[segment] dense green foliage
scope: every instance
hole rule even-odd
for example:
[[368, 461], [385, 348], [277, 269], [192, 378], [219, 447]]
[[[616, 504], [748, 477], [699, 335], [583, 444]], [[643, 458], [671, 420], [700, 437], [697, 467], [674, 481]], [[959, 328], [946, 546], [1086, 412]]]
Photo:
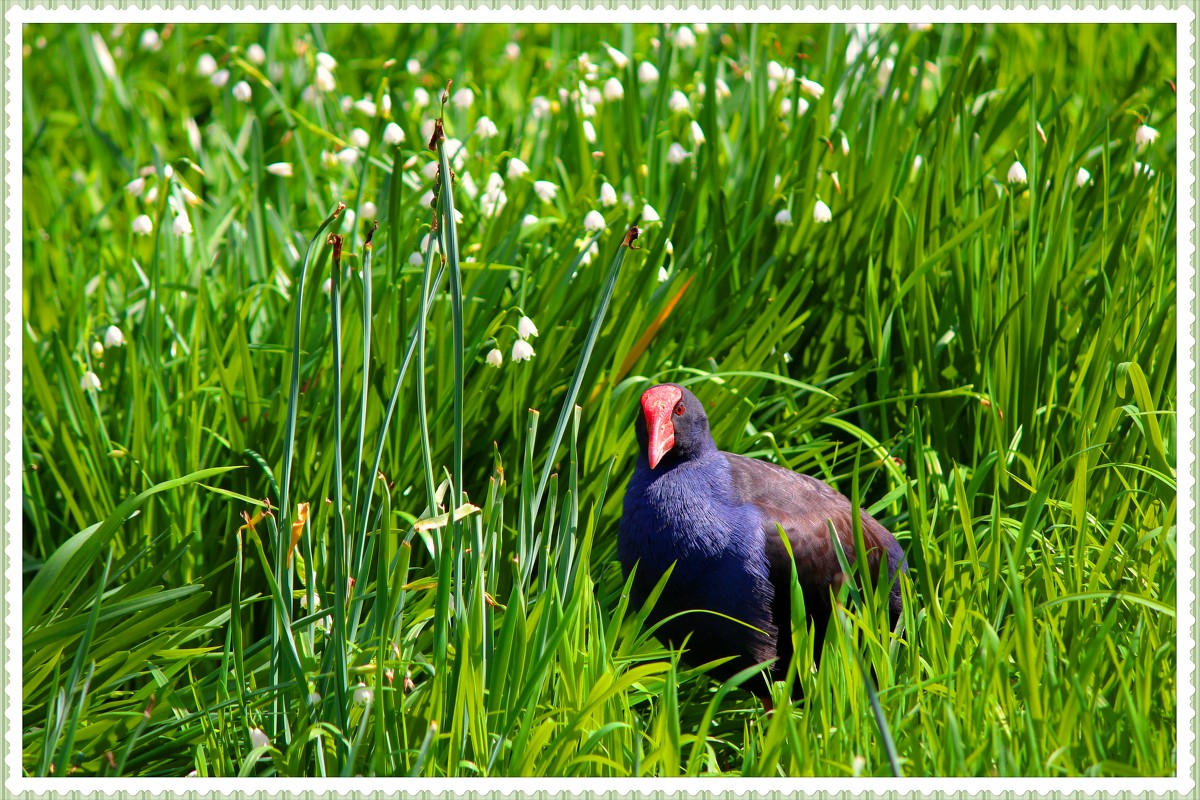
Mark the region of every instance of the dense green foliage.
[[[1169, 775], [1176, 768], [1176, 236], [1174, 30], [1168, 26], [569, 26], [179, 26], [28, 26], [23, 33], [24, 768], [29, 775], [830, 775]], [[806, 703], [791, 705], [781, 684], [772, 716], [752, 696], [678, 663], [628, 607], [614, 548], [639, 392], [662, 379], [686, 383], [707, 404], [718, 445], [826, 479], [894, 530], [910, 557], [902, 635], [891, 634], [874, 588], [840, 608], [818, 673], [802, 658], [808, 633], [796, 630]], [[434, 163], [441, 159], [440, 251], [429, 245]], [[522, 315], [537, 323], [531, 360], [512, 360]], [[444, 86], [446, 134], [437, 153], [427, 147]], [[288, 557], [298, 503], [310, 504], [293, 557]], [[587, 212], [603, 214], [604, 233], [585, 230]], [[634, 250], [620, 245], [633, 222], [642, 228]], [[339, 269], [327, 235], [345, 235]]]

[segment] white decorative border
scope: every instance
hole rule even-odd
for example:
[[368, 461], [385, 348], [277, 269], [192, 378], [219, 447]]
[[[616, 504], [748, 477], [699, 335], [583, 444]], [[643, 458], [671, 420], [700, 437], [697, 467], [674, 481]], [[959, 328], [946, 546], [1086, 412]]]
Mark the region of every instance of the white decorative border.
[[[839, 7], [839, 0], [823, 0], [823, 7], [773, 8], [764, 5], [686, 10], [639, 7], [541, 9], [526, 3], [523, 8], [405, 7], [312, 8], [269, 4], [265, 8], [105, 7], [14, 5], [4, 13], [5, 182], [4, 369], [0, 383], [5, 401], [4, 450], [6, 458], [4, 513], [4, 662], [3, 783], [2, 796], [27, 793], [39, 796], [236, 796], [345, 795], [554, 793], [620, 795], [631, 793], [756, 795], [771, 792], [805, 797], [835, 794], [946, 795], [1020, 795], [1075, 794], [1194, 797], [1196, 790], [1194, 666], [1196, 579], [1195, 460], [1195, 246], [1194, 125], [1196, 13], [1189, 3], [1130, 8], [1088, 6], [1081, 8], [934, 8]], [[1177, 549], [1180, 573], [1177, 583], [1177, 776], [1173, 778], [966, 778], [618, 779], [498, 778], [476, 779], [108, 779], [28, 778], [21, 775], [21, 645], [19, 635], [22, 581], [20, 539], [21, 446], [21, 273], [22, 25], [33, 22], [69, 23], [123, 21], [215, 21], [235, 17], [240, 23], [287, 22], [302, 14], [303, 22], [461, 22], [463, 10], [470, 10], [472, 22], [723, 21], [775, 22], [989, 22], [1096, 23], [1141, 22], [1175, 23], [1177, 32], [1177, 263], [1178, 486]]]

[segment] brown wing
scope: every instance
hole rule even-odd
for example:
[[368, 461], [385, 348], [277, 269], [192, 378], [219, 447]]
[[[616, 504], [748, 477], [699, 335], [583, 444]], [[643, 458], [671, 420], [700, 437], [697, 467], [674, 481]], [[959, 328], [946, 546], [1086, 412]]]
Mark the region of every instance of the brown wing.
[[[769, 463], [726, 453], [732, 477], [735, 503], [751, 503], [758, 507], [764, 519], [765, 549], [775, 593], [772, 604], [772, 616], [778, 631], [779, 677], [791, 657], [790, 591], [791, 563], [777, 526], [781, 526], [792, 551], [799, 583], [804, 595], [806, 610], [814, 626], [814, 657], [818, 662], [825, 629], [831, 610], [829, 589], [838, 585], [844, 577], [829, 532], [830, 521], [850, 562], [856, 558], [852, 520], [853, 511], [849, 499], [820, 480], [790, 471]], [[905, 567], [903, 552], [892, 534], [868, 514], [860, 510], [868, 563], [873, 577], [880, 578], [880, 565], [886, 562], [888, 576]], [[892, 625], [898, 620], [901, 607], [899, 583], [893, 585], [890, 600]]]

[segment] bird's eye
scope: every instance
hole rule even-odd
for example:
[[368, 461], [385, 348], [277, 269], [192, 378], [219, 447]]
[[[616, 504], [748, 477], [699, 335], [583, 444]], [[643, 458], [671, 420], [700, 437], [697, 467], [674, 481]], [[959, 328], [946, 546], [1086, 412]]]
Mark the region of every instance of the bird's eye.
[[674, 408], [674, 415], [683, 415], [685, 411], [685, 407], [682, 401], [678, 402]]

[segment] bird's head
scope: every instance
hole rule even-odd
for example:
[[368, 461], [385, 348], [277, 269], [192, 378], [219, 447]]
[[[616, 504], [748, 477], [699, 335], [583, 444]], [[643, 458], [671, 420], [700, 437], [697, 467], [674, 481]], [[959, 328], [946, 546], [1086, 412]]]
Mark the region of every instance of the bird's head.
[[687, 389], [675, 384], [660, 384], [647, 389], [641, 396], [641, 411], [634, 424], [639, 445], [647, 457], [650, 468], [655, 469], [664, 459], [669, 463], [684, 461], [706, 451], [715, 449], [707, 417], [699, 400]]

